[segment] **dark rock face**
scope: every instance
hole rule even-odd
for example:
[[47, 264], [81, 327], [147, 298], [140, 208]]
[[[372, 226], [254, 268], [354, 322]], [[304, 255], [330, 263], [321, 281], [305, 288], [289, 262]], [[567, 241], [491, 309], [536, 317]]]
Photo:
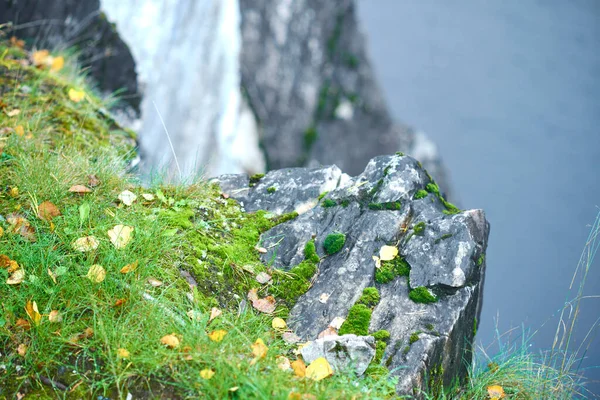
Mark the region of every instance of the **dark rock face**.
[[109, 93], [118, 91], [121, 98], [137, 112], [139, 111], [140, 96], [138, 92], [135, 64], [127, 46], [121, 39], [115, 29], [100, 10], [99, 0], [0, 0], [0, 24], [11, 22], [12, 26], [8, 31], [8, 35], [13, 35], [26, 40], [28, 46], [40, 48], [75, 47], [79, 52], [79, 59], [83, 67], [88, 69], [89, 73], [95, 80], [102, 91]]
[[403, 125], [393, 123], [375, 79], [366, 52], [365, 42], [356, 20], [354, 0], [323, 1], [315, 0], [299, 0], [291, 2], [276, 1], [239, 0], [242, 19], [242, 50], [241, 54], [242, 84], [250, 104], [262, 126], [262, 143], [270, 169], [294, 166], [334, 164], [351, 175], [360, 173], [371, 157], [402, 150], [421, 160], [446, 191], [445, 175], [437, 154], [422, 152], [424, 136]]
[[[304, 260], [304, 245], [313, 238], [321, 260], [311, 287], [297, 302], [290, 312], [289, 325], [304, 339], [314, 340], [337, 317], [345, 318], [366, 287], [377, 287], [381, 298], [372, 311], [368, 334], [386, 329], [391, 335], [382, 362], [399, 378], [398, 391], [405, 395], [426, 386], [426, 376], [449, 385], [452, 379], [466, 377], [476, 327], [482, 304], [482, 293], [485, 271], [485, 252], [489, 230], [483, 211], [472, 210], [453, 213], [432, 188], [430, 175], [412, 157], [396, 155], [378, 157], [371, 160], [362, 174], [352, 178], [334, 166], [316, 169], [286, 169], [270, 172], [253, 187], [248, 187], [248, 178], [232, 175], [219, 178], [222, 190], [242, 202], [247, 211], [265, 209], [278, 214], [296, 210], [301, 215], [262, 234], [261, 244], [270, 251], [263, 256], [266, 263], [272, 260], [274, 267], [288, 270]], [[372, 256], [378, 256], [383, 245], [396, 246], [400, 256], [410, 265], [409, 277], [396, 276], [384, 283], [376, 278], [377, 266]], [[342, 250], [328, 256], [322, 247], [326, 237], [333, 232], [345, 233], [346, 239]], [[414, 302], [408, 294], [417, 287], [438, 299], [430, 304]], [[427, 188], [432, 192], [417, 199], [414, 194]], [[318, 201], [319, 191], [331, 190], [322, 200]], [[267, 191], [268, 187], [277, 187], [277, 191]]]

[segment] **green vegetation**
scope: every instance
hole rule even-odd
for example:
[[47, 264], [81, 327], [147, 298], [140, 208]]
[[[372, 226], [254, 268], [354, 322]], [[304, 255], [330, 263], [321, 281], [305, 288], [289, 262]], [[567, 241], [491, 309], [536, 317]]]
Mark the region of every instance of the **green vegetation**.
[[438, 185], [432, 182], [431, 182], [426, 185], [426, 191], [435, 194], [445, 207], [446, 209], [442, 212], [448, 215], [457, 214], [461, 210], [451, 203], [446, 200], [441, 194]]
[[400, 210], [401, 208], [401, 204], [398, 200], [394, 202], [376, 203], [369, 203], [368, 207], [372, 210]]
[[386, 330], [380, 330], [376, 332], [371, 335], [378, 341], [385, 341], [389, 340], [390, 336], [390, 333]]
[[322, 205], [323, 207], [328, 208], [332, 207], [337, 206], [337, 203], [333, 200], [328, 198], [324, 200], [323, 199]]
[[343, 247], [345, 243], [346, 236], [341, 233], [330, 233], [325, 239], [323, 243], [323, 247], [326, 253], [330, 255], [334, 254], [340, 251]]
[[404, 276], [408, 277], [410, 273], [410, 266], [406, 260], [400, 256], [396, 256], [393, 260], [387, 261], [382, 261], [380, 268], [376, 269], [375, 274], [375, 282], [381, 284], [385, 284], [393, 280], [399, 276]]
[[322, 200], [329, 192], [330, 191], [324, 191], [326, 192], [322, 192], [318, 197], [318, 201]]
[[374, 307], [378, 304], [380, 300], [380, 296], [378, 290], [374, 287], [368, 287], [363, 290], [363, 292], [361, 296], [357, 302], [357, 304], [362, 304], [370, 308]]
[[454, 235], [450, 233], [446, 233], [448, 234], [444, 234], [440, 237], [436, 239], [434, 243], [437, 244], [444, 240], [451, 238]]
[[339, 335], [350, 334], [363, 335], [367, 335], [372, 312], [370, 308], [363, 304], [354, 304], [349, 310], [347, 318], [342, 325], [339, 330]]
[[414, 332], [410, 335], [409, 342], [410, 345], [414, 344], [415, 342], [419, 340], [419, 334], [422, 332], [416, 331], [418, 332]]
[[416, 192], [413, 198], [416, 199], [414, 200], [421, 199], [427, 197], [428, 193], [426, 190], [421, 189]]
[[275, 193], [277, 190], [278, 189], [274, 186], [270, 186], [272, 187], [267, 188], [267, 192], [270, 194]]
[[419, 236], [423, 236], [426, 226], [425, 221], [424, 223], [423, 221], [416, 224], [413, 229], [414, 234]]
[[417, 303], [433, 303], [438, 301], [438, 297], [434, 295], [425, 287], [421, 286], [410, 290], [409, 294], [409, 298], [413, 301]]
[[309, 241], [308, 241], [305, 246], [304, 251], [305, 259], [308, 261], [312, 262], [313, 264], [317, 264], [320, 262], [320, 258], [317, 253], [314, 239]]
[[479, 267], [484, 263], [485, 259], [485, 255], [486, 254], [482, 253], [477, 260], [477, 264], [475, 264]]
[[311, 124], [311, 126], [307, 128], [304, 134], [304, 148], [306, 153], [307, 153], [311, 150], [314, 143], [317, 139], [318, 137], [318, 133], [315, 126]]
[[258, 173], [251, 176], [250, 175], [249, 182], [251, 186], [253, 186], [257, 184], [257, 183], [266, 175], [262, 173]]

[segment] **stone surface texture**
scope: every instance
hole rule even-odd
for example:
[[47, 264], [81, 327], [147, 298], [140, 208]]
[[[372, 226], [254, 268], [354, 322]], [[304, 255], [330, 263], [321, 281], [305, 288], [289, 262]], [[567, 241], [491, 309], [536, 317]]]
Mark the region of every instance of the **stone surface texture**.
[[312, 341], [301, 349], [301, 353], [304, 361], [309, 364], [320, 357], [326, 358], [334, 372], [348, 370], [355, 372], [358, 375], [362, 375], [369, 365], [375, 355], [375, 339], [371, 336], [358, 336], [350, 334], [339, 336], [329, 336]]
[[[350, 308], [359, 298], [364, 288], [376, 286], [382, 299], [372, 310], [369, 333], [387, 329], [391, 335], [382, 362], [399, 378], [398, 391], [404, 394], [412, 393], [415, 388], [425, 388], [428, 375], [447, 384], [456, 377], [465, 378], [471, 358], [472, 343], [481, 309], [489, 225], [482, 210], [471, 210], [450, 214], [439, 197], [432, 193], [421, 199], [414, 199], [415, 192], [426, 188], [432, 177], [410, 156], [395, 155], [376, 157], [369, 162], [363, 172], [355, 177], [350, 177], [335, 166], [314, 169], [290, 168], [270, 172], [250, 188], [248, 177], [230, 175], [219, 178], [222, 190], [240, 201], [248, 212], [264, 209], [279, 214], [296, 210], [301, 215], [264, 233], [261, 238], [261, 245], [270, 250], [262, 257], [276, 268], [289, 270], [304, 260], [304, 245], [313, 237], [321, 260], [311, 287], [297, 302], [290, 312], [288, 323], [301, 338], [312, 341], [337, 317], [346, 318]], [[399, 253], [411, 266], [410, 277], [398, 276], [388, 283], [375, 282], [376, 265], [373, 259], [384, 245], [398, 246]], [[328, 257], [323, 248], [324, 239], [333, 232], [346, 234], [344, 249]], [[430, 304], [416, 303], [409, 298], [409, 290], [422, 285], [438, 297], [438, 301]], [[373, 204], [395, 204], [398, 209], [398, 210], [372, 210]], [[325, 208], [326, 199], [338, 205]], [[266, 188], [277, 186], [277, 191], [269, 193]], [[328, 295], [327, 302], [319, 301], [323, 294]], [[319, 201], [319, 193], [330, 192]], [[416, 225], [424, 226], [423, 230], [415, 229]]]

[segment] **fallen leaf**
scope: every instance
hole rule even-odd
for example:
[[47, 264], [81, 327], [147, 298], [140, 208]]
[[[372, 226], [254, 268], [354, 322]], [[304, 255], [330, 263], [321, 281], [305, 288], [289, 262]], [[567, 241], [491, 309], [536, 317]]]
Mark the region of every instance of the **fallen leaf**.
[[57, 282], [56, 276], [53, 272], [49, 267], [47, 270], [47, 271], [48, 274], [51, 278], [56, 285]]
[[323, 357], [319, 357], [312, 362], [306, 369], [306, 377], [314, 380], [315, 381], [319, 381], [323, 379], [332, 375], [333, 371], [328, 361]]
[[117, 351], [117, 357], [120, 358], [125, 359], [130, 357], [130, 353], [127, 349], [123, 348], [118, 348]]
[[17, 116], [21, 113], [21, 110], [19, 109], [14, 109], [6, 113], [8, 117], [12, 117]]
[[0, 237], [2, 237], [4, 233], [4, 229], [0, 226]]
[[267, 253], [267, 249], [263, 247], [255, 247], [255, 248], [259, 253], [263, 254]]
[[330, 296], [330, 294], [326, 293], [322, 293], [319, 298], [319, 302], [323, 304], [326, 304]]
[[121, 268], [120, 273], [125, 274], [136, 270], [138, 266], [138, 260], [135, 261], [135, 262], [128, 264]]
[[489, 395], [491, 400], [497, 400], [501, 399], [505, 397], [505, 394], [502, 386], [498, 385], [487, 386], [488, 395]]
[[24, 129], [22, 125], [19, 125], [15, 127], [15, 134], [18, 136], [24, 136]]
[[284, 371], [287, 371], [292, 370], [290, 361], [287, 357], [283, 356], [278, 356], [276, 360], [278, 368]]
[[383, 261], [390, 261], [394, 259], [398, 254], [398, 248], [394, 246], [386, 246], [382, 246], [380, 250], [380, 260]]
[[70, 187], [68, 191], [74, 193], [79, 194], [83, 194], [92, 192], [93, 191], [89, 188], [83, 185], [74, 185]]
[[94, 334], [94, 330], [90, 327], [88, 327], [84, 329], [84, 330], [80, 335], [81, 338], [89, 338], [93, 336]]
[[258, 300], [258, 298], [257, 289], [255, 288], [249, 291], [247, 296], [248, 300], [252, 301], [253, 302], [257, 300]]
[[153, 201], [155, 198], [155, 196], [151, 194], [147, 193], [143, 193], [142, 196], [145, 200], [149, 201]]
[[27, 314], [32, 321], [35, 325], [39, 325], [41, 321], [42, 317], [38, 310], [37, 303], [34, 301], [28, 301], [25, 308]]
[[228, 199], [230, 196], [229, 194], [225, 193], [221, 193], [221, 197], [224, 199]]
[[292, 332], [286, 332], [282, 334], [282, 339], [288, 344], [293, 344], [297, 343], [301, 341], [301, 338], [294, 333]]
[[228, 391], [232, 393], [237, 391], [240, 388], [237, 386], [235, 386], [228, 389]]
[[287, 327], [286, 321], [281, 318], [277, 317], [272, 320], [272, 328], [276, 330], [285, 330]]
[[252, 302], [252, 306], [257, 310], [263, 313], [270, 314], [274, 312], [276, 308], [276, 304], [275, 299], [273, 296], [267, 296], [267, 297], [253, 301]]
[[215, 307], [214, 306], [211, 310], [209, 321], [210, 322], [222, 314], [222, 311], [219, 309]]
[[256, 281], [260, 283], [260, 284], [264, 284], [270, 281], [272, 277], [268, 274], [265, 272], [260, 272], [256, 277]]
[[202, 317], [202, 313], [198, 311], [194, 310], [190, 310], [186, 312], [186, 315], [192, 320], [200, 321]]
[[58, 310], [53, 310], [49, 313], [48, 317], [49, 321], [55, 323], [61, 322], [62, 320], [62, 316]]
[[52, 72], [57, 72], [61, 70], [64, 66], [64, 59], [62, 56], [58, 56], [53, 58], [51, 63], [51, 67], [50, 68]]
[[251, 361], [251, 365], [255, 364], [259, 359], [265, 358], [268, 351], [268, 347], [264, 344], [264, 341], [260, 338], [258, 338], [251, 346], [253, 355], [256, 357]]
[[292, 362], [291, 365], [295, 375], [299, 377], [305, 377], [306, 373], [306, 366], [304, 362], [300, 359], [299, 359]]
[[134, 229], [133, 227], [124, 225], [117, 225], [107, 232], [111, 242], [117, 248], [122, 248], [126, 246], [130, 242], [132, 238], [132, 233]]
[[88, 185], [91, 187], [95, 187], [99, 185], [100, 183], [100, 181], [96, 175], [92, 174], [87, 176], [88, 180]]
[[99, 245], [99, 241], [93, 236], [86, 236], [77, 239], [72, 243], [72, 247], [77, 251], [84, 252], [95, 250]]
[[214, 370], [210, 369], [204, 369], [200, 371], [200, 377], [203, 379], [208, 380], [212, 378], [214, 376], [215, 372]]
[[118, 195], [118, 198], [121, 202], [127, 206], [130, 206], [136, 201], [137, 197], [135, 194], [128, 190], [125, 190]]
[[98, 264], [95, 264], [90, 267], [86, 276], [89, 279], [93, 282], [98, 283], [102, 283], [100, 282], [104, 281], [106, 275], [106, 271], [102, 266]]
[[324, 330], [318, 334], [317, 339], [319, 339], [330, 336], [338, 336], [338, 332], [336, 329], [329, 326]]
[[25, 41], [17, 38], [18, 37], [13, 36], [10, 38], [10, 42], [12, 45], [17, 47], [23, 49], [25, 45]]
[[381, 262], [380, 258], [376, 256], [372, 256], [372, 258], [375, 262], [375, 267], [378, 269], [382, 268], [381, 267]]
[[69, 97], [73, 102], [78, 103], [83, 100], [85, 96], [85, 92], [71, 88], [70, 90], [69, 88], [68, 95]]
[[25, 330], [29, 330], [30, 328], [30, 324], [27, 320], [20, 318], [19, 317], [15, 323], [16, 328], [17, 327], [22, 328]]
[[21, 357], [25, 357], [26, 353], [27, 353], [28, 347], [27, 345], [22, 343], [23, 344], [19, 344], [17, 348], [17, 352]]
[[345, 322], [345, 318], [340, 317], [336, 317], [329, 323], [329, 327], [331, 327], [337, 330], [339, 330], [340, 329], [342, 324]]
[[60, 210], [52, 203], [48, 201], [43, 201], [38, 207], [38, 217], [45, 221], [50, 221], [56, 217], [61, 215]]
[[6, 284], [11, 285], [15, 285], [20, 284], [23, 280], [25, 276], [25, 272], [24, 269], [18, 269], [7, 279]]
[[32, 60], [34, 66], [42, 66], [46, 64], [47, 60], [50, 56], [50, 54], [48, 50], [40, 50], [38, 51], [34, 51], [31, 56]]
[[163, 285], [163, 282], [159, 280], [152, 277], [151, 277], [147, 279], [147, 281], [151, 286], [155, 287], [159, 287]]
[[180, 341], [178, 337], [174, 334], [170, 334], [163, 336], [160, 340], [161, 343], [169, 348], [173, 349], [179, 347], [180, 343]]
[[221, 342], [226, 335], [227, 335], [227, 331], [223, 330], [215, 330], [208, 334], [209, 339], [212, 341], [217, 342]]

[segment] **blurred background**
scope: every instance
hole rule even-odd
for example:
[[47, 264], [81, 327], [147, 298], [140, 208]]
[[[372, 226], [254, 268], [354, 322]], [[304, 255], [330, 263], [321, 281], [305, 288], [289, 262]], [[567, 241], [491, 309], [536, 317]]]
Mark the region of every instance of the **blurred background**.
[[[574, 293], [569, 286], [600, 202], [600, 2], [595, 0], [561, 1], [478, 1], [449, 2], [442, 0], [360, 0], [357, 13], [367, 36], [371, 59], [392, 115], [424, 130], [438, 146], [450, 178], [454, 198], [463, 208], [483, 208], [491, 224], [484, 295], [484, 306], [477, 338], [480, 345], [486, 346], [493, 342], [497, 332], [504, 333], [515, 327], [512, 338], [539, 330], [531, 340], [533, 349], [548, 349], [552, 344], [557, 322], [556, 313]], [[575, 349], [600, 316], [600, 298], [584, 299], [577, 330]], [[585, 356], [586, 375], [599, 381], [600, 345], [596, 339]], [[600, 295], [600, 263], [596, 261], [587, 278], [587, 295]]]

